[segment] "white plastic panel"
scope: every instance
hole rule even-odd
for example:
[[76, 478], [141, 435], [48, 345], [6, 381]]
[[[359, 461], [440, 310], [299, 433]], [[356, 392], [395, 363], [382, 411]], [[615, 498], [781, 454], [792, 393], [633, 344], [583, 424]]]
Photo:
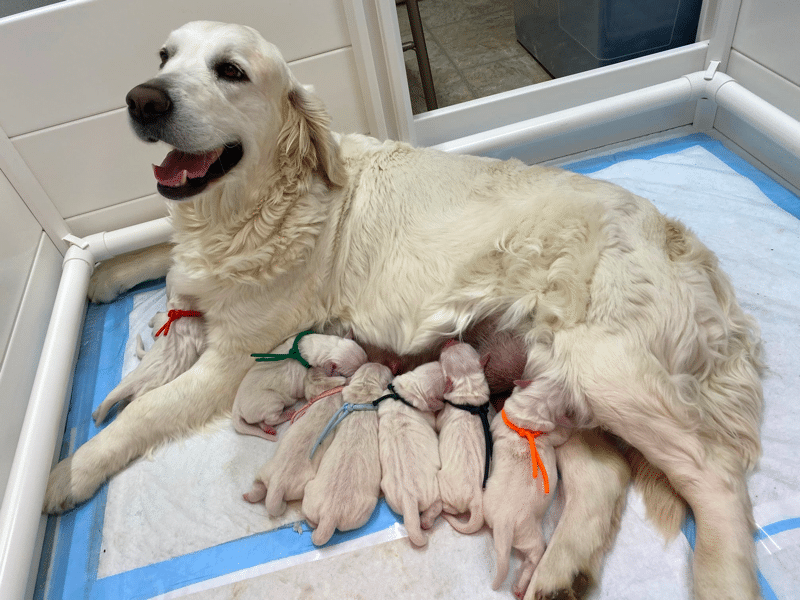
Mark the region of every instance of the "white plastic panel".
[[159, 194], [155, 193], [148, 196], [75, 216], [66, 221], [74, 235], [81, 237], [104, 231], [110, 231], [168, 216], [165, 199]]
[[672, 80], [689, 73], [704, 70], [708, 42], [701, 42], [689, 46], [550, 81], [422, 114], [415, 117], [416, 145], [430, 146], [521, 121]]
[[40, 235], [36, 241], [40, 242], [26, 288], [18, 312], [8, 314], [8, 318], [17, 317], [0, 370], [0, 421], [0, 499], [4, 494], [6, 484], [31, 390], [53, 303], [57, 291], [61, 270], [62, 256], [46, 235]]
[[745, 87], [796, 119], [800, 121], [800, 86], [795, 84], [740, 53], [734, 50], [730, 56], [727, 73]]
[[[160, 164], [169, 149], [163, 144], [145, 144], [138, 140], [129, 129], [126, 109], [118, 110], [13, 138], [12, 142], [65, 219], [154, 194], [155, 185], [150, 164]], [[367, 133], [368, 126], [352, 49], [349, 47], [291, 63], [291, 67], [301, 82], [313, 84], [331, 112], [334, 128], [341, 131]], [[107, 220], [110, 229], [130, 224], [126, 219], [117, 220]], [[128, 78], [127, 87], [133, 87], [139, 81]], [[148, 220], [149, 214], [136, 221]]]
[[768, 167], [795, 187], [800, 188], [800, 157], [791, 154], [757, 129], [724, 109], [719, 109], [715, 118], [714, 128]]
[[800, 25], [800, 3], [789, 0], [742, 0], [732, 48], [797, 85], [800, 85], [800, 37], [798, 37], [798, 25]]
[[[3, 213], [0, 225], [0, 361], [4, 357], [8, 341], [39, 242], [42, 229], [4, 175], [0, 171], [0, 203]], [[0, 395], [0, 403], [5, 402], [4, 398]], [[0, 414], [4, 414], [1, 407]]]
[[686, 126], [691, 124], [694, 116], [695, 102], [688, 102], [650, 111], [620, 120], [605, 123], [580, 130], [568, 132], [554, 137], [539, 139], [531, 143], [489, 153], [488, 155], [501, 159], [516, 158], [528, 164], [534, 164], [551, 161], [557, 161], [565, 157], [637, 138]]
[[171, 30], [190, 20], [214, 20], [247, 24], [260, 31], [264, 37], [278, 46], [289, 62], [351, 45], [341, 0], [296, 0], [288, 2], [193, 0], [164, 2], [160, 0], [89, 0], [66, 2], [0, 20], [0, 75], [0, 125], [10, 137], [122, 107], [125, 95], [132, 85], [152, 77], [158, 65], [157, 51]]

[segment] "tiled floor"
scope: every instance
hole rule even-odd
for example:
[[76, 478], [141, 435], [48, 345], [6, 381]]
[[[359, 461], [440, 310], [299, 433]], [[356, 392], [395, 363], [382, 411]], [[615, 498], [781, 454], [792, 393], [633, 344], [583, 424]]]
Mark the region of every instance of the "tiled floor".
[[[517, 41], [514, 26], [513, 0], [419, 0], [419, 6], [439, 108], [552, 79], [549, 75]], [[416, 54], [413, 50], [404, 54], [414, 115], [426, 111]], [[411, 41], [411, 35], [405, 6], [397, 6], [402, 41]]]

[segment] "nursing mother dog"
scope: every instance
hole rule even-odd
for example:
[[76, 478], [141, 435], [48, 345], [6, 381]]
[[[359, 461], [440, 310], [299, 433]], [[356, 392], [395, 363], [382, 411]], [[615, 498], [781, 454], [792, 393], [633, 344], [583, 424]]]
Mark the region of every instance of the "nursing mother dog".
[[[158, 191], [167, 198], [174, 228], [171, 275], [177, 293], [193, 298], [193, 307], [205, 314], [208, 346], [191, 370], [136, 399], [104, 430], [53, 469], [43, 509], [57, 514], [92, 496], [103, 482], [153, 446], [191, 431], [230, 407], [255, 349], [271, 348], [306, 328], [340, 335], [351, 330], [360, 343], [413, 366], [434, 356], [448, 338], [469, 338], [489, 323], [524, 340], [527, 410], [516, 426], [570, 420], [577, 432], [558, 452], [566, 499], [565, 511], [526, 593], [525, 598], [578, 598], [597, 580], [602, 558], [616, 532], [630, 469], [596, 428], [613, 434], [642, 454], [633, 475], [642, 485], [649, 511], [668, 536], [675, 533], [688, 503], [698, 524], [693, 573], [696, 599], [757, 599], [751, 506], [745, 476], [758, 462], [762, 395], [757, 324], [743, 313], [714, 255], [680, 223], [663, 217], [650, 202], [614, 185], [551, 168], [444, 153], [364, 136], [331, 134], [324, 105], [295, 79], [277, 49], [249, 27], [194, 21], [171, 33], [161, 51], [158, 75], [132, 89], [127, 98], [132, 128], [144, 142], [162, 141], [175, 147], [155, 169]], [[145, 278], [163, 274], [164, 246], [130, 257], [122, 257], [96, 272], [93, 297], [103, 300]]]

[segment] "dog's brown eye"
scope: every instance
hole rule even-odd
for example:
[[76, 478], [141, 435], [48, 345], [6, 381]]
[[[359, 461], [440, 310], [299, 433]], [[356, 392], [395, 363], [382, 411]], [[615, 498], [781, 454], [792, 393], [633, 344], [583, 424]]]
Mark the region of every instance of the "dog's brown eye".
[[247, 81], [248, 79], [245, 73], [235, 64], [227, 62], [224, 62], [217, 65], [216, 70], [217, 74], [220, 78], [232, 81]]
[[159, 52], [159, 56], [161, 60], [160, 68], [161, 67], [163, 67], [166, 63], [169, 57], [169, 55], [166, 49], [161, 49]]

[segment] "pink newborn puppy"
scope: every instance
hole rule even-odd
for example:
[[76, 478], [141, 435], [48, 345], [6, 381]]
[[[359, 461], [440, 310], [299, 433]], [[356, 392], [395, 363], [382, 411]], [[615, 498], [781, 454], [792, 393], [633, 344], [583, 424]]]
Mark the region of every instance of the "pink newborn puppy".
[[[191, 311], [191, 301], [190, 297], [177, 295], [169, 298], [167, 303], [168, 313], [158, 313], [151, 319], [150, 325], [157, 332], [163, 330], [162, 335], [156, 335], [154, 343], [149, 351], [144, 352], [140, 337], [137, 352], [142, 360], [107, 396], [94, 412], [92, 416], [98, 426], [104, 421], [110, 409], [119, 402], [121, 408], [148, 392], [170, 382], [189, 369], [197, 360], [204, 349], [205, 341], [204, 318], [196, 316], [177, 317], [180, 313], [172, 311]], [[166, 331], [169, 313], [178, 318], [170, 322]]]
[[[491, 424], [494, 446], [492, 467], [483, 498], [483, 509], [486, 522], [492, 529], [497, 560], [497, 573], [492, 587], [496, 590], [506, 578], [512, 545], [523, 553], [524, 559], [517, 581], [513, 589], [515, 595], [520, 598], [525, 594], [536, 566], [544, 553], [546, 546], [542, 530], [542, 520], [552, 501], [557, 483], [557, 476], [554, 446], [564, 443], [569, 435], [564, 428], [558, 428], [550, 433], [535, 437], [535, 447], [546, 473], [542, 473], [532, 455], [529, 440], [521, 436], [504, 422], [502, 412], [496, 415]], [[504, 411], [512, 425], [534, 432], [540, 430], [536, 425], [521, 418], [519, 409], [528, 400], [521, 394], [522, 388], [517, 387], [505, 404]], [[549, 481], [549, 491], [545, 493], [544, 482], [546, 477]], [[537, 475], [533, 477], [534, 467]]]
[[[313, 479], [326, 450], [331, 442], [333, 436], [328, 436], [314, 454], [313, 459], [309, 458], [312, 448], [331, 417], [342, 406], [343, 398], [341, 391], [314, 402], [308, 407], [302, 417], [297, 419], [281, 437], [274, 455], [259, 471], [251, 490], [242, 497], [253, 504], [264, 500], [267, 511], [272, 516], [279, 516], [286, 510], [286, 502], [301, 499], [308, 482]], [[324, 370], [316, 368], [308, 369], [305, 381], [305, 391], [307, 399], [313, 399], [322, 393], [344, 385], [347, 380], [343, 377], [328, 377]]]
[[[380, 493], [381, 475], [381, 465], [378, 453], [378, 419], [376, 410], [357, 410], [349, 414], [337, 425], [334, 438], [323, 458], [316, 475], [306, 486], [302, 504], [302, 512], [313, 529], [312, 541], [316, 546], [327, 543], [336, 529], [343, 531], [355, 529], [364, 525], [374, 511]], [[344, 403], [360, 404], [369, 403], [382, 395], [391, 379], [391, 369], [376, 363], [367, 363], [358, 369], [343, 392]], [[297, 422], [302, 423], [305, 416]]]
[[[277, 433], [273, 426], [291, 419], [293, 412], [286, 409], [304, 396], [304, 380], [307, 369], [297, 360], [285, 359], [272, 362], [257, 362], [246, 374], [237, 391], [232, 410], [233, 427], [241, 434], [258, 436], [274, 442], [277, 438]], [[366, 359], [366, 354], [357, 343], [350, 339], [320, 334], [308, 334], [299, 339], [299, 349], [302, 356], [312, 366], [322, 368], [328, 376], [341, 375], [349, 378]], [[273, 350], [272, 354], [285, 354], [292, 348], [295, 337], [283, 343]]]
[[[483, 369], [486, 363], [469, 344], [459, 343], [443, 348], [440, 359], [441, 366], [446, 382], [444, 397], [448, 402], [437, 417], [436, 426], [439, 433], [439, 452], [442, 464], [438, 479], [443, 507], [443, 516], [458, 532], [470, 534], [478, 531], [483, 525], [483, 494], [484, 472], [486, 468], [486, 439], [481, 417], [451, 404], [481, 406], [489, 402], [489, 388]], [[454, 516], [468, 511], [471, 516], [466, 524]]]
[[394, 389], [410, 406], [395, 398], [388, 398], [382, 401], [378, 408], [379, 426], [380, 462], [383, 473], [381, 484], [387, 504], [397, 513], [401, 513], [411, 542], [417, 546], [425, 546], [428, 540], [421, 530], [430, 528], [442, 509], [437, 474], [441, 466], [439, 454], [439, 441], [434, 428], [435, 418], [430, 411], [441, 407], [445, 381], [438, 361], [424, 364], [410, 372], [396, 377], [393, 382]]

